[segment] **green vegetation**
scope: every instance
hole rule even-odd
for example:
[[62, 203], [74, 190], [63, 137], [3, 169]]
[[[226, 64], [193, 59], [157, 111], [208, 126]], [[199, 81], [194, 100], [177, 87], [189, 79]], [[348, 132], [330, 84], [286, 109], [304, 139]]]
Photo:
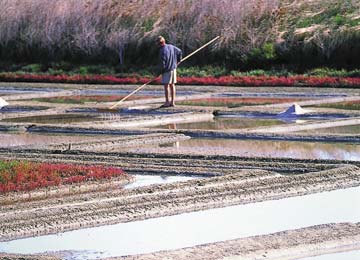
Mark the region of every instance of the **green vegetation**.
[[319, 68], [313, 69], [307, 72], [306, 71], [306, 75], [313, 76], [319, 76], [342, 77], [360, 77], [360, 69], [350, 70], [348, 71], [344, 69], [339, 69], [339, 70], [328, 68], [324, 67], [326, 68]]
[[348, 26], [356, 26], [360, 24], [360, 18], [356, 17], [359, 15], [359, 4], [354, 1], [348, 0], [339, 1], [331, 0], [326, 2], [322, 1], [316, 1], [308, 2], [304, 1], [295, 8], [293, 10], [303, 11], [297, 15], [292, 14], [291, 16], [288, 16], [288, 20], [295, 24], [297, 28], [309, 27], [316, 24], [321, 25], [326, 25], [327, 28], [330, 28], [347, 25]]
[[204, 66], [202, 67], [196, 66], [192, 67], [179, 67], [177, 71], [180, 76], [191, 76], [200, 77], [213, 76], [217, 77], [221, 76], [229, 74], [228, 73], [228, 72], [224, 67], [214, 66]]
[[320, 107], [333, 108], [337, 109], [354, 110], [360, 110], [360, 101], [355, 101], [353, 102], [349, 102], [335, 103], [327, 104], [317, 105]]
[[[65, 62], [54, 62], [46, 66], [38, 63], [23, 65], [25, 64], [10, 64], [0, 63], [0, 71], [12, 72], [18, 74], [57, 75], [67, 75], [71, 76], [76, 75], [81, 75], [85, 76], [90, 75], [111, 75], [119, 77], [153, 77], [156, 75], [154, 66], [147, 69], [139, 69], [133, 68], [126, 70], [120, 70], [117, 66], [113, 66], [110, 64], [104, 64], [88, 65], [82, 64], [78, 65]], [[177, 69], [179, 77], [218, 77], [227, 75], [234, 76], [292, 76], [300, 74], [305, 76], [336, 77], [360, 77], [360, 69], [347, 70], [324, 67], [315, 68], [303, 71], [294, 71], [284, 68], [276, 68], [267, 70], [263, 69], [256, 69], [240, 71], [241, 70], [230, 70], [220, 66], [213, 66], [208, 65], [204, 66], [181, 66]]]

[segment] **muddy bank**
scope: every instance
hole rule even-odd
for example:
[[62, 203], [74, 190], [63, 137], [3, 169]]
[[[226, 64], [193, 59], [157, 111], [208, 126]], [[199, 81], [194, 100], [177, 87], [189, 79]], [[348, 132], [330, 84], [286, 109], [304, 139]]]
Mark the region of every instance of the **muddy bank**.
[[174, 134], [170, 133], [166, 134], [156, 133], [155, 134], [135, 135], [116, 137], [100, 138], [78, 142], [70, 142], [58, 144], [48, 145], [42, 147], [54, 150], [66, 151], [71, 150], [94, 151], [105, 151], [110, 152], [114, 150], [123, 150], [130, 147], [140, 147], [145, 145], [156, 144], [160, 144], [176, 142], [190, 139], [190, 137], [180, 134]]
[[279, 141], [275, 140], [256, 140], [250, 139], [246, 140], [240, 139], [214, 138], [190, 138], [192, 139], [164, 145], [156, 145], [137, 147], [129, 147], [125, 151], [136, 153], [170, 154], [207, 155], [221, 155], [245, 157], [253, 157], [280, 158], [309, 159], [316, 158], [325, 160], [337, 160], [360, 161], [360, 147], [358, 144], [349, 142], [303, 142], [283, 140]]
[[60, 256], [55, 256], [39, 255], [34, 255], [16, 254], [8, 254], [0, 253], [0, 259], [5, 260], [60, 260], [63, 258]]
[[[360, 142], [360, 134], [339, 134], [301, 133], [291, 132], [289, 133], [285, 132], [279, 133], [267, 132], [267, 128], [264, 128], [264, 132], [255, 128], [253, 132], [245, 130], [201, 130], [193, 129], [195, 130], [177, 129], [145, 129], [147, 128], [139, 129], [117, 129], [85, 127], [46, 126], [40, 126], [25, 124], [20, 124], [16, 126], [12, 125], [0, 124], [0, 130], [3, 129], [7, 131], [18, 129], [20, 130], [25, 128], [27, 131], [37, 133], [66, 133], [89, 134], [98, 134], [121, 135], [137, 134], [158, 133], [176, 133], [185, 135], [196, 138], [217, 138], [240, 139], [269, 140], [307, 141], [330, 142], [353, 142], [357, 143]], [[297, 129], [297, 131], [303, 130], [300, 125]]]
[[11, 195], [1, 197], [0, 224], [0, 240], [5, 241], [25, 237], [49, 234], [89, 227], [119, 223], [171, 215], [208, 209], [304, 195], [356, 186], [360, 186], [360, 171], [357, 165], [345, 165], [340, 162], [319, 162], [308, 160], [255, 160], [224, 156], [219, 158], [202, 156], [197, 157], [156, 156], [135, 154], [131, 155], [120, 154], [75, 152], [67, 154], [58, 154], [47, 151], [25, 151], [7, 152], [3, 150], [0, 154], [0, 158], [12, 158], [48, 161], [80, 163], [99, 163], [121, 167], [129, 173], [165, 174], [173, 174], [210, 176], [202, 179], [162, 185], [155, 184], [147, 187], [124, 190], [120, 188], [101, 191], [96, 190], [81, 194], [67, 194], [61, 197], [51, 195], [34, 199], [23, 200], [18, 198], [12, 203]]

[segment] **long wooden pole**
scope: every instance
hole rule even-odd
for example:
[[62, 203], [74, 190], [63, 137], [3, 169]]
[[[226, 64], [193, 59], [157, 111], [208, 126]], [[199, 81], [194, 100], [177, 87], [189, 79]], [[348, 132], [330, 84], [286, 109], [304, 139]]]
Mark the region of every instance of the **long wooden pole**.
[[179, 63], [179, 64], [186, 60], [192, 56], [196, 53], [198, 52], [209, 45], [221, 37], [219, 36], [216, 37], [199, 48], [188, 55], [186, 57], [182, 58], [180, 62]]
[[110, 107], [110, 109], [113, 109], [119, 105], [123, 102], [128, 98], [134, 94], [139, 91], [147, 85], [156, 80], [159, 76], [156, 77], [150, 80], [142, 85], [126, 96], [124, 97], [119, 101]]
[[[156, 80], [159, 76], [158, 76], [154, 78], [145, 83], [123, 98], [119, 101], [110, 107], [110, 109], [113, 109], [119, 105], [123, 102], [128, 98], [134, 94], [139, 91], [147, 85], [151, 83]], [[192, 56], [215, 41], [221, 37], [219, 36], [216, 37], [191, 53], [185, 57], [181, 59], [181, 60], [178, 64], [178, 65]]]

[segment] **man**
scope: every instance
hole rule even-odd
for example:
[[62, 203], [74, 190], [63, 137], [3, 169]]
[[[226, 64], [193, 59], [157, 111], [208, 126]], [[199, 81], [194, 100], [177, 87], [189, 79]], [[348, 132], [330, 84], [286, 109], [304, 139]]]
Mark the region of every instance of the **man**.
[[[178, 64], [182, 58], [182, 51], [175, 46], [170, 44], [166, 44], [164, 37], [158, 36], [157, 42], [160, 48], [160, 60], [161, 64], [162, 84], [164, 85], [165, 97], [165, 102], [161, 107], [171, 107], [175, 106], [175, 98], [176, 94], [175, 83], [177, 82], [176, 73], [176, 69]], [[169, 96], [170, 93], [170, 98]]]

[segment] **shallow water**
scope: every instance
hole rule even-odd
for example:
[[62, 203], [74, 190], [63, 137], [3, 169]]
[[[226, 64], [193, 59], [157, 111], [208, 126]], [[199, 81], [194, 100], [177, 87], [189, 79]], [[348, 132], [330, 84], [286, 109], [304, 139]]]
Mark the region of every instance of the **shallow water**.
[[[335, 119], [347, 117], [342, 115], [310, 116], [281, 117], [273, 114], [257, 113], [251, 112], [251, 113], [238, 114], [234, 115], [222, 115], [214, 117], [213, 121], [205, 122], [196, 122], [181, 124], [176, 124], [174, 127], [174, 124], [162, 126], [158, 126], [155, 128], [176, 129], [182, 129], [216, 130], [239, 129], [253, 128], [279, 125], [292, 124], [299, 124], [313, 121]], [[358, 128], [357, 132], [354, 129], [354, 133], [360, 134], [360, 129]]]
[[19, 94], [24, 94], [44, 92], [54, 92], [63, 91], [64, 89], [53, 87], [55, 88], [46, 88], [38, 87], [40, 88], [32, 87], [1, 87], [0, 91], [0, 95]]
[[40, 145], [55, 144], [73, 142], [79, 142], [87, 140], [98, 140], [99, 136], [83, 135], [65, 135], [67, 134], [62, 135], [40, 134], [26, 133], [16, 134], [0, 133], [0, 147], [2, 148], [19, 146], [36, 145]]
[[98, 257], [111, 257], [183, 248], [202, 244], [277, 232], [285, 230], [295, 229], [329, 223], [352, 222], [360, 222], [360, 207], [353, 207], [360, 204], [360, 187], [347, 189], [276, 200], [223, 208], [214, 209], [146, 220], [79, 230], [53, 235], [22, 239], [0, 243], [0, 252], [13, 253], [40, 253], [48, 251], [60, 251], [69, 250], [74, 251], [64, 259], [94, 259]]
[[30, 112], [35, 111], [44, 110], [48, 109], [48, 107], [40, 106], [7, 106], [0, 108], [0, 114], [3, 113], [13, 113], [26, 112]]
[[201, 177], [181, 176], [170, 176], [146, 175], [131, 175], [135, 177], [135, 181], [132, 183], [125, 186], [124, 187], [125, 189], [129, 189], [134, 188], [147, 186], [153, 184], [162, 184], [171, 183], [196, 179], [198, 179]]
[[[143, 146], [139, 148], [128, 148], [127, 151], [145, 153], [178, 153], [193, 154], [226, 155], [252, 157], [258, 157], [277, 158], [281, 157], [299, 159], [330, 159], [356, 161], [360, 161], [360, 144], [342, 143], [332, 142], [334, 143], [285, 141], [261, 140], [217, 139], [197, 138], [193, 138], [188, 140], [178, 142], [159, 145], [153, 145]], [[13, 134], [0, 132], [0, 147], [4, 148], [25, 145], [41, 145], [72, 142], [73, 143], [89, 140], [97, 140], [100, 135], [70, 134], [43, 134], [29, 133]], [[111, 136], [101, 135], [100, 138], [115, 137]], [[112, 151], [116, 151], [114, 147]]]
[[174, 153], [197, 154], [226, 155], [252, 157], [261, 157], [276, 158], [281, 157], [299, 159], [334, 159], [341, 160], [360, 161], [360, 144], [342, 143], [305, 142], [289, 141], [257, 140], [222, 139], [193, 138], [188, 140], [175, 143], [170, 145], [152, 146], [148, 146], [140, 148], [132, 148], [131, 151], [139, 152], [160, 153]]
[[29, 123], [50, 124], [66, 124], [84, 122], [91, 122], [104, 120], [108, 120], [111, 118], [107, 119], [99, 115], [79, 114], [72, 114], [67, 114], [46, 115], [32, 116], [27, 117], [11, 118], [5, 119], [2, 121], [7, 122], [18, 122]]
[[[126, 90], [127, 89], [87, 89], [85, 90], [80, 90], [80, 95], [126, 95], [132, 92], [134, 90], [130, 89]], [[136, 95], [141, 96], [141, 95], [148, 96], [156, 96], [161, 97], [164, 95], [164, 91], [162, 89], [156, 90], [148, 90], [144, 89], [139, 93]], [[180, 96], [185, 95], [191, 95], [198, 94], [201, 92], [195, 91], [187, 91], [179, 90], [175, 93]], [[133, 88], [136, 89], [136, 87]]]
[[278, 113], [255, 112], [219, 112], [219, 117], [232, 118], [250, 118], [254, 120], [262, 120], [266, 119], [271, 120], [269, 119], [281, 121], [284, 123], [297, 123], [297, 121], [308, 121], [327, 120], [338, 119], [349, 118], [350, 116], [344, 114], [338, 113], [332, 113], [320, 114], [322, 113], [314, 114], [302, 114], [294, 115], [290, 114], [286, 115], [276, 114]]
[[285, 124], [285, 122], [277, 119], [262, 119], [248, 118], [242, 117], [244, 118], [228, 117], [215, 117], [214, 120], [207, 122], [197, 122], [181, 124], [176, 124], [174, 128], [174, 124], [162, 126], [162, 127], [158, 126], [155, 128], [176, 129], [188, 129], [215, 130], [238, 129], [242, 129], [258, 127], [280, 125]]
[[348, 96], [346, 94], [338, 93], [324, 93], [304, 92], [291, 93], [289, 92], [283, 93], [275, 92], [277, 93], [274, 92], [270, 93], [225, 93], [219, 94], [216, 96], [223, 97], [272, 97], [270, 98], [277, 97], [283, 97], [287, 98], [291, 97], [302, 98], [306, 97], [307, 98], [319, 98], [340, 97], [344, 97]]
[[339, 253], [322, 255], [318, 256], [304, 258], [300, 258], [297, 260], [356, 260], [360, 259], [360, 251], [349, 251], [347, 252], [343, 252]]

